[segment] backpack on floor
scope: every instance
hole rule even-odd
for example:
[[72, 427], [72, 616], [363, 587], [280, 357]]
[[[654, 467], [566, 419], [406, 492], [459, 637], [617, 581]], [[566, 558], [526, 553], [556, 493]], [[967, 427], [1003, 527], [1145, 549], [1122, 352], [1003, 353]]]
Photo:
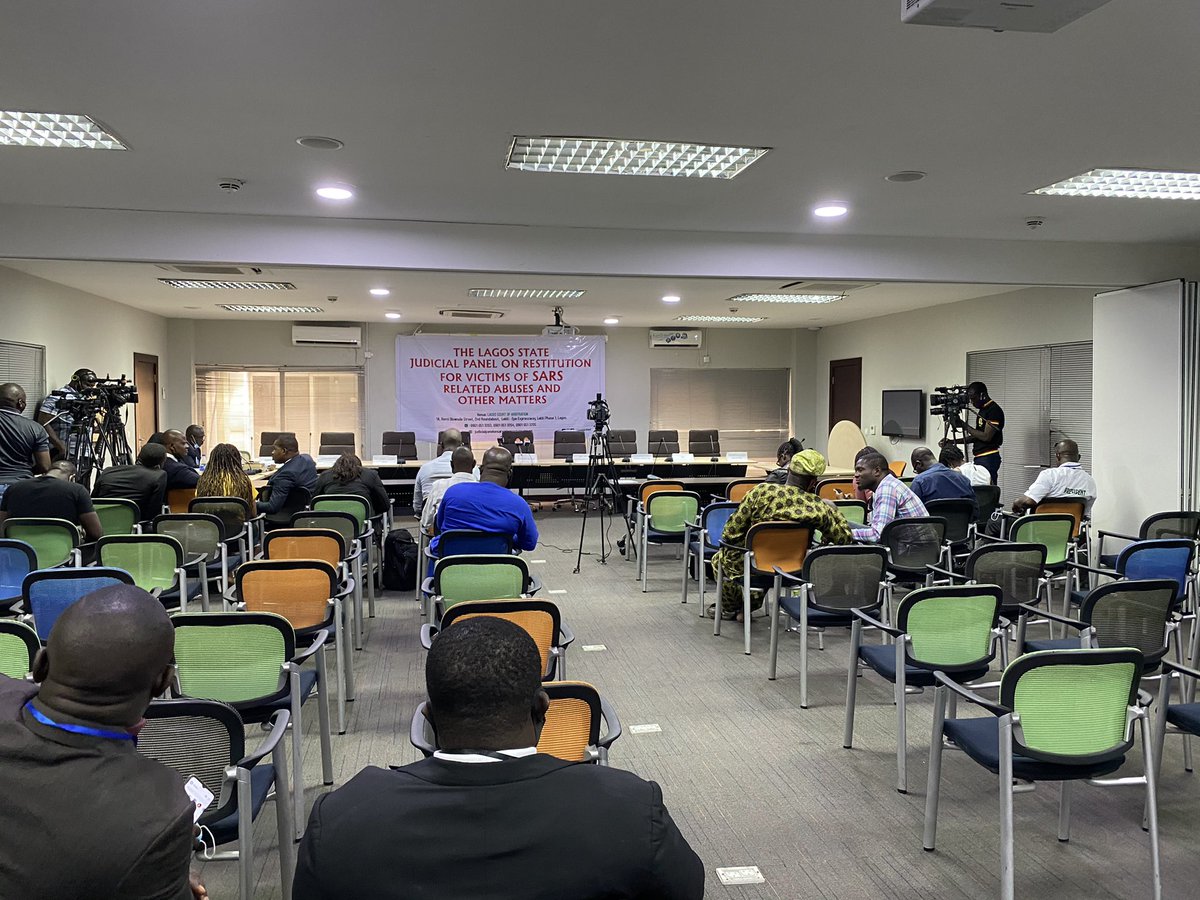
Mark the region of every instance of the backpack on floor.
[[383, 575], [383, 585], [386, 590], [403, 591], [414, 590], [417, 586], [418, 550], [417, 544], [409, 531], [402, 529], [390, 531], [386, 538], [385, 545]]

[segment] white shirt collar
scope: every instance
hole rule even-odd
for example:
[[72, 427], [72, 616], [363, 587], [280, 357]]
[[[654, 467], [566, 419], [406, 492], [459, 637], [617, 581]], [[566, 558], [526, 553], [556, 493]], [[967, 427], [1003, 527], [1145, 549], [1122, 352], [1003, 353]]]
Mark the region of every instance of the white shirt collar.
[[[435, 758], [462, 763], [492, 763], [502, 761], [489, 756], [471, 753], [455, 753], [438, 750], [433, 754]], [[501, 750], [495, 752], [515, 759], [534, 755], [538, 752], [535, 746], [522, 748]]]

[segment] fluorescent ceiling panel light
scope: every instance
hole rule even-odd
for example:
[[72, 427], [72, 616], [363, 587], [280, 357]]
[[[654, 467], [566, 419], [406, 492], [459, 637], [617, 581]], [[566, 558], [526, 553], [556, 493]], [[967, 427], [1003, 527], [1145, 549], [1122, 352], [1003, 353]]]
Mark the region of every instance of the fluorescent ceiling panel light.
[[222, 309], [233, 312], [252, 313], [278, 313], [291, 314], [320, 313], [324, 311], [322, 308], [310, 306], [262, 305], [246, 304], [218, 304]]
[[826, 204], [813, 208], [813, 215], [824, 218], [835, 218], [845, 216], [848, 211], [848, 207], [842, 204]]
[[1195, 200], [1200, 199], [1200, 173], [1189, 172], [1114, 168], [1092, 169], [1087, 172], [1029, 192], [1036, 195], [1079, 196], [1119, 198], [1174, 200], [1178, 199]]
[[377, 297], [385, 297], [390, 295], [390, 290], [385, 288], [373, 288], [369, 290], [370, 294]]
[[53, 147], [113, 150], [124, 150], [129, 149], [122, 141], [107, 131], [89, 116], [77, 114], [14, 111], [0, 110], [0, 146]]
[[721, 315], [687, 315], [677, 317], [675, 321], [688, 322], [726, 323], [739, 324], [750, 324], [764, 321], [765, 317]]
[[352, 187], [348, 185], [340, 184], [319, 186], [315, 192], [318, 196], [328, 200], [342, 201], [351, 199], [354, 195]]
[[816, 304], [830, 303], [842, 299], [842, 294], [801, 294], [779, 293], [743, 293], [730, 298], [725, 302], [737, 302], [741, 301], [754, 302], [789, 303]]
[[661, 141], [579, 137], [518, 136], [513, 139], [506, 166], [524, 171], [621, 175], [642, 175], [726, 179], [735, 177], [768, 152], [770, 148], [736, 147]]
[[268, 282], [232, 281], [192, 279], [159, 278], [159, 282], [176, 288], [197, 289], [248, 290], [257, 291], [273, 291], [296, 290], [296, 286], [289, 282]]
[[666, 303], [671, 304], [679, 303], [681, 300], [680, 296], [676, 295], [666, 295], [662, 297], [662, 302]]
[[508, 288], [478, 288], [467, 290], [470, 296], [476, 298], [536, 299], [575, 299], [583, 296], [587, 290], [577, 289], [530, 289]]
[[603, 320], [604, 325], [615, 325], [619, 323], [619, 319], [616, 317], [608, 317]]
[[386, 319], [401, 319], [401, 314], [396, 312], [388, 312], [384, 314]]

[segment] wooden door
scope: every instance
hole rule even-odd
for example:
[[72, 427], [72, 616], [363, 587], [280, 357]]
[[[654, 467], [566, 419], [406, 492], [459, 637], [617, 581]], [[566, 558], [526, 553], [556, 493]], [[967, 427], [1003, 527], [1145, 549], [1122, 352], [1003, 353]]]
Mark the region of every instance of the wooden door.
[[830, 430], [839, 421], [848, 420], [861, 427], [862, 358], [850, 358], [830, 361], [829, 388], [829, 426]]
[[136, 440], [135, 453], [146, 444], [151, 436], [159, 430], [159, 404], [158, 357], [153, 355], [134, 353], [134, 380], [139, 396], [139, 402], [133, 406]]

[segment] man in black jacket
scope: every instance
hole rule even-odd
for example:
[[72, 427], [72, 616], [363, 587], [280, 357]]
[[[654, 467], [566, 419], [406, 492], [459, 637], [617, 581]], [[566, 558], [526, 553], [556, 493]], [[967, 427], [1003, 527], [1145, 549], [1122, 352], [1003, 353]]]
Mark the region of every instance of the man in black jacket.
[[312, 496], [318, 481], [315, 464], [311, 456], [299, 453], [298, 442], [294, 436], [283, 435], [275, 440], [272, 449], [272, 459], [279, 467], [268, 479], [269, 490], [268, 499], [256, 501], [257, 512], [265, 514], [267, 526], [285, 526], [289, 524], [291, 513], [304, 508], [304, 503], [298, 501], [294, 493], [296, 488], [303, 488], [304, 495], [301, 501]]
[[188, 463], [186, 440], [182, 432], [172, 429], [163, 433], [162, 437], [167, 453], [163, 466], [167, 476], [167, 489], [194, 488], [199, 480], [199, 472]]
[[140, 451], [134, 464], [109, 467], [102, 472], [92, 490], [92, 498], [119, 499], [129, 499], [139, 504], [141, 521], [152, 521], [154, 517], [161, 514], [167, 485], [167, 475], [163, 467], [167, 454], [166, 449], [162, 444], [148, 443]]
[[293, 890], [293, 900], [376, 900], [419, 897], [543, 900], [606, 898], [655, 898], [659, 900], [700, 900], [704, 891], [704, 868], [665, 809], [658, 785], [616, 769], [562, 760], [535, 751], [549, 701], [540, 684], [541, 662], [535, 643], [520, 627], [499, 618], [479, 617], [456, 623], [437, 636], [427, 660], [428, 714], [442, 748], [431, 758], [391, 771], [368, 767], [343, 787], [316, 800], [300, 850]]

